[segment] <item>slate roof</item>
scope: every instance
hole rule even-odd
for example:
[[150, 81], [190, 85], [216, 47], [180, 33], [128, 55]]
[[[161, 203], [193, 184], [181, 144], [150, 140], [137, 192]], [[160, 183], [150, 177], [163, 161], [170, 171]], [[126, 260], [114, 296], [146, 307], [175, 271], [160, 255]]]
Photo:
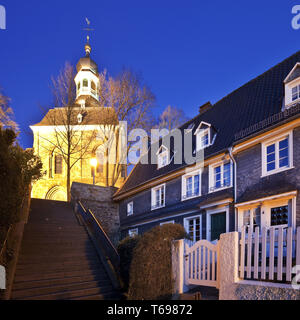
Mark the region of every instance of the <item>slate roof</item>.
[[[80, 112], [83, 115], [81, 124], [84, 125], [115, 124], [119, 123], [118, 122], [117, 116], [113, 108], [107, 107], [99, 107], [101, 106], [93, 107], [87, 107], [82, 111], [80, 106], [75, 106], [74, 109], [76, 110], [71, 112], [71, 118], [70, 125], [78, 125], [78, 120], [77, 116]], [[47, 113], [41, 121], [33, 126], [46, 126], [61, 125], [65, 125], [70, 121], [67, 121], [67, 108], [52, 108], [54, 109], [49, 109]]]
[[[180, 129], [182, 130], [188, 127], [190, 123], [194, 122], [195, 124], [193, 131], [196, 130], [201, 121], [210, 123], [217, 132], [216, 138], [213, 145], [205, 149], [205, 159], [222, 152], [232, 146], [236, 139], [235, 135], [243, 130], [256, 124], [272, 116], [281, 112], [284, 95], [284, 86], [283, 82], [296, 63], [300, 61], [300, 50], [293, 55], [231, 93], [216, 103], [208, 110], [202, 114], [201, 113], [194, 118], [183, 125]], [[144, 164], [138, 163], [134, 168], [122, 187], [118, 191], [115, 196], [120, 195], [152, 180], [186, 166], [186, 164], [178, 165], [171, 163], [169, 165], [158, 170], [156, 164]], [[268, 123], [264, 128], [269, 127], [275, 123]], [[248, 136], [244, 133], [243, 138]], [[248, 135], [253, 133], [252, 129]], [[299, 111], [297, 111], [297, 116], [299, 116]]]

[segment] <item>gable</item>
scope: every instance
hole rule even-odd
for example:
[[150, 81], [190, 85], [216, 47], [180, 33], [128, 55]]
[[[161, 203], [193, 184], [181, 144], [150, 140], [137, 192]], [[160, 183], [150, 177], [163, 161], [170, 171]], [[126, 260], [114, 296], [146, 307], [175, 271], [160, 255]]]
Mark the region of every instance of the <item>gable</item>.
[[286, 84], [300, 77], [300, 63], [298, 62], [293, 68], [286, 78], [285, 77], [284, 83]]

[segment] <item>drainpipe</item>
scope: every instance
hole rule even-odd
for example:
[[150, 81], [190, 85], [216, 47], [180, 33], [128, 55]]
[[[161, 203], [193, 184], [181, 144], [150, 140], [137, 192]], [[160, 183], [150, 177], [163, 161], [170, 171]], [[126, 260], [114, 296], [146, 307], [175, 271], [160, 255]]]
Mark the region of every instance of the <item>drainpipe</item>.
[[[233, 155], [232, 149], [233, 151], [233, 147], [229, 147], [228, 149], [229, 155], [233, 163], [233, 181], [234, 199], [234, 205], [235, 205], [237, 197], [237, 173], [236, 175], [237, 170], [236, 161]], [[235, 231], [237, 231], [237, 221], [238, 217], [237, 212], [237, 208], [234, 208], [235, 212]]]

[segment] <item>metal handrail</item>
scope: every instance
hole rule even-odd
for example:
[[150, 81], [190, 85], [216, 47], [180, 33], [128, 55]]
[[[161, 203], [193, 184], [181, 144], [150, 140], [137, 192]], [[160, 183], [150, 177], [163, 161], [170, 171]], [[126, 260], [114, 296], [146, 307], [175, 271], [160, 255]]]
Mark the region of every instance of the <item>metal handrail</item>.
[[77, 210], [80, 214], [89, 230], [93, 235], [97, 241], [97, 245], [101, 248], [105, 256], [111, 263], [117, 272], [119, 270], [119, 266], [120, 260], [118, 252], [106, 233], [93, 213], [90, 209], [86, 210], [82, 203], [79, 201], [77, 201], [78, 206]]
[[6, 236], [1, 249], [0, 254], [0, 261], [2, 261], [2, 258], [3, 254], [5, 251], [7, 247], [8, 238], [11, 230], [12, 229], [12, 225], [10, 225], [9, 229], [7, 231]]

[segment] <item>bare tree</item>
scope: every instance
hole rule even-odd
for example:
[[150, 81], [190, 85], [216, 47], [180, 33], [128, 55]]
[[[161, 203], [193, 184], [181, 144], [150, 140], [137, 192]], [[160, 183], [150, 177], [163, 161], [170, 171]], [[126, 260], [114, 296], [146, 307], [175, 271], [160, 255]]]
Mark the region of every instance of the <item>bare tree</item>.
[[4, 94], [0, 92], [0, 126], [13, 129], [14, 130], [18, 130], [18, 127], [15, 121], [12, 119], [14, 114], [12, 109], [9, 105], [9, 98], [3, 95]]
[[92, 144], [95, 140], [97, 135], [96, 130], [84, 130], [84, 127], [88, 122], [90, 118], [84, 116], [84, 112], [79, 105], [75, 103], [76, 91], [74, 80], [74, 69], [70, 64], [66, 63], [65, 68], [62, 70], [57, 78], [52, 78], [52, 89], [55, 108], [48, 111], [45, 117], [47, 124], [53, 127], [53, 132], [51, 136], [41, 136], [47, 143], [43, 143], [43, 147], [51, 153], [54, 149], [56, 154], [60, 154], [66, 166], [67, 179], [66, 183], [67, 193], [67, 200], [70, 201], [71, 175], [72, 170], [77, 162], [87, 158], [91, 153]]
[[179, 127], [181, 125], [187, 121], [187, 118], [184, 113], [183, 110], [176, 107], [172, 107], [171, 105], [168, 105], [159, 117], [159, 121], [158, 128], [161, 129], [165, 128], [169, 131]]
[[[119, 121], [127, 121], [127, 131], [137, 128], [143, 129], [149, 132], [156, 122], [152, 114], [152, 109], [155, 98], [154, 94], [151, 91], [143, 82], [141, 76], [128, 69], [124, 69], [116, 78], [108, 76], [106, 70], [99, 75], [100, 83], [100, 91], [99, 93], [101, 105], [112, 108], [114, 109]], [[107, 170], [111, 172], [106, 171], [106, 177], [110, 177], [111, 181], [111, 185], [115, 185], [120, 176], [122, 168], [126, 167], [128, 154], [133, 150], [133, 142], [128, 142], [126, 147], [121, 154], [115, 150], [119, 150], [121, 139], [120, 126], [114, 126], [112, 131], [104, 134], [106, 141], [106, 155], [104, 159], [108, 161], [109, 158], [114, 158], [115, 162], [111, 166], [106, 165]], [[116, 157], [110, 157], [108, 153], [116, 153]]]

